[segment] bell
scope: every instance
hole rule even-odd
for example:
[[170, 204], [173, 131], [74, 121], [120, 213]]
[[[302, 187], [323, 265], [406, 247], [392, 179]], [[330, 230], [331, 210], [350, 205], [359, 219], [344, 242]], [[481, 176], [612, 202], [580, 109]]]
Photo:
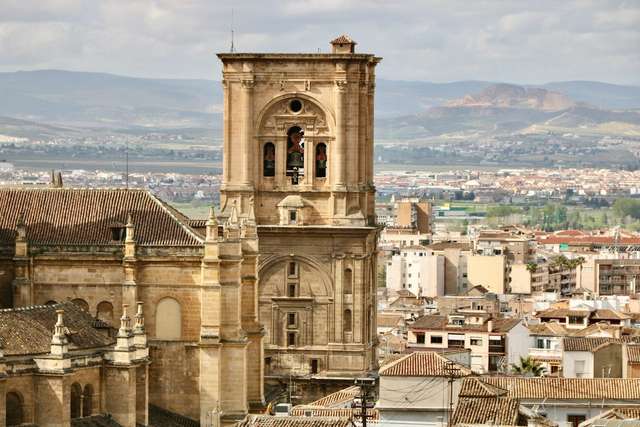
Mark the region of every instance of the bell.
[[289, 168], [303, 168], [304, 166], [303, 156], [301, 153], [297, 152], [291, 152], [293, 153], [289, 153], [288, 164]]

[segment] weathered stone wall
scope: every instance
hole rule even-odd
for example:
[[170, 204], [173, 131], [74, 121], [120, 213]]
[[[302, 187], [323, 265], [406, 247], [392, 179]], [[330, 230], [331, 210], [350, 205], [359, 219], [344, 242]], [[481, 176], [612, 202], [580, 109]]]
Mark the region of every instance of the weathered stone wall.
[[194, 419], [200, 419], [199, 396], [199, 379], [200, 375], [199, 360], [199, 348], [195, 345], [187, 342], [155, 341], [150, 341], [150, 357], [152, 362], [149, 368], [149, 399], [150, 403]]

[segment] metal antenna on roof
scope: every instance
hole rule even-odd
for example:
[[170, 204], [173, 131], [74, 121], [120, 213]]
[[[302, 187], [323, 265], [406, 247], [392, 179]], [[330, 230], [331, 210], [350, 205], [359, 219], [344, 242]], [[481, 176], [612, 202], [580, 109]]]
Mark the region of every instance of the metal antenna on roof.
[[231, 14], [231, 29], [230, 27], [231, 33], [231, 41], [230, 52], [233, 53], [235, 52], [234, 41], [234, 10], [232, 7]]

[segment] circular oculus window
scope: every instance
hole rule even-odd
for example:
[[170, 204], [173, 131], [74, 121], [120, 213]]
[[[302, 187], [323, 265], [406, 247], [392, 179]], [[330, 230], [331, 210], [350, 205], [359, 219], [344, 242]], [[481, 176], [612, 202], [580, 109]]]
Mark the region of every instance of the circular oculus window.
[[289, 106], [290, 111], [294, 113], [299, 113], [302, 109], [303, 106], [302, 101], [301, 101], [298, 99], [294, 99], [290, 101]]

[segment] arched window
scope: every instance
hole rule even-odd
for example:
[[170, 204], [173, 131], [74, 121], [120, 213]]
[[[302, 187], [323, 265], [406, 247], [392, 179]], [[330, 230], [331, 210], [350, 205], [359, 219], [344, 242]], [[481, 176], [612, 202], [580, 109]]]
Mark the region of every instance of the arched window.
[[85, 311], [89, 312], [89, 305], [85, 300], [78, 298], [77, 298], [70, 301], [80, 308]]
[[327, 160], [328, 162], [327, 148], [326, 144], [322, 143], [318, 143], [316, 147], [315, 160], [315, 171], [316, 177], [321, 178], [325, 178], [327, 171]]
[[263, 152], [263, 176], [267, 177], [271, 177], [275, 176], [276, 158], [276, 153], [275, 146], [272, 142], [268, 142], [264, 145]]
[[93, 388], [90, 384], [86, 384], [84, 388], [82, 403], [82, 417], [88, 417], [92, 415], [93, 394], [94, 394]]
[[24, 416], [23, 405], [23, 400], [21, 395], [17, 392], [10, 392], [6, 394], [6, 427], [17, 426], [25, 422]]
[[113, 325], [113, 305], [107, 301], [103, 301], [98, 304], [97, 309], [97, 313], [96, 317], [101, 320]]
[[288, 176], [300, 176], [304, 175], [304, 130], [298, 126], [292, 126], [287, 132], [287, 154], [286, 171]]
[[353, 277], [352, 270], [348, 268], [344, 270], [343, 283], [343, 288], [344, 294], [350, 295], [353, 291]]
[[345, 311], [344, 309], [343, 324], [343, 331], [346, 332], [352, 332], [352, 313], [350, 309], [346, 309]]
[[156, 339], [167, 340], [177, 340], [181, 339], [181, 308], [179, 302], [172, 298], [166, 298], [162, 299], [158, 304], [156, 310], [156, 331], [155, 335]]
[[71, 387], [70, 400], [70, 417], [73, 419], [81, 417], [81, 409], [82, 389], [79, 383], [73, 383]]

